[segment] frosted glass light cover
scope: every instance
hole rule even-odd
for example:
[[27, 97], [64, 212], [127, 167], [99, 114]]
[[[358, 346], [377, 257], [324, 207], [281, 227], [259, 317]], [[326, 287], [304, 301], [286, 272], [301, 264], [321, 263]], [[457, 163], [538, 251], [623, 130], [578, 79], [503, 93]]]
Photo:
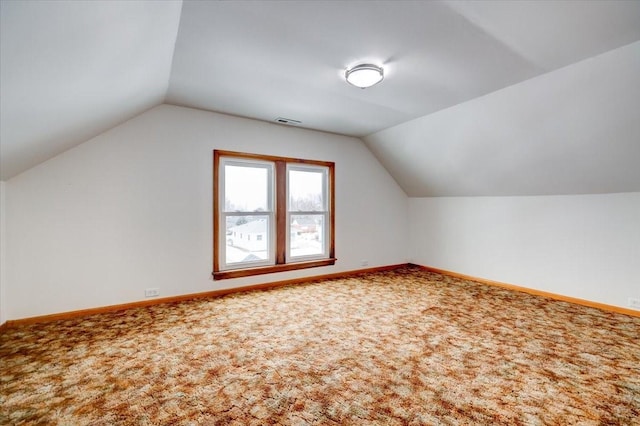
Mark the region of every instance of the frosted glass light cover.
[[345, 77], [348, 83], [360, 88], [365, 88], [370, 87], [380, 82], [384, 77], [382, 68], [371, 64], [364, 64], [353, 67], [345, 72]]

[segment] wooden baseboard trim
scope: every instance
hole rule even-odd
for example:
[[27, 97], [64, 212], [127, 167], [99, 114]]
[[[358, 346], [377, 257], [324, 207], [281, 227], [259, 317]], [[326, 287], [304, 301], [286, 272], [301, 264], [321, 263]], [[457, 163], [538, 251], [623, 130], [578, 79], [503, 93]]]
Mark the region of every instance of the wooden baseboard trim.
[[300, 284], [329, 279], [346, 278], [367, 273], [387, 271], [409, 266], [417, 267], [427, 271], [462, 279], [469, 280], [483, 284], [495, 286], [539, 296], [547, 297], [552, 299], [600, 309], [607, 311], [640, 317], [640, 311], [562, 295], [486, 279], [423, 265], [411, 264], [397, 264], [342, 272], [285, 280], [233, 288], [161, 298], [80, 310], [59, 313], [13, 320], [8, 320], [0, 326], [0, 331], [10, 327], [63, 320], [92, 315], [119, 311], [136, 308], [147, 307], [160, 304], [175, 303], [188, 300], [221, 297], [229, 294], [270, 289], [290, 285]]
[[314, 276], [278, 281], [247, 286], [174, 296], [101, 307], [59, 313], [13, 320], [7, 320], [4, 324], [0, 325], [0, 331], [4, 328], [70, 319], [92, 315], [119, 311], [136, 308], [147, 307], [160, 304], [174, 303], [189, 300], [207, 298], [213, 298], [235, 293], [270, 289], [290, 285], [312, 282], [329, 279], [344, 278], [360, 275], [367, 273], [378, 272], [392, 270], [407, 266], [408, 264], [402, 264], [383, 266]]
[[422, 265], [410, 264], [427, 271], [462, 279], [468, 280], [488, 285], [500, 287], [507, 289], [545, 297], [560, 301], [562, 301], [603, 310], [632, 316], [636, 317], [640, 317], [640, 311], [591, 301], [539, 290], [486, 279], [472, 276], [451, 271]]

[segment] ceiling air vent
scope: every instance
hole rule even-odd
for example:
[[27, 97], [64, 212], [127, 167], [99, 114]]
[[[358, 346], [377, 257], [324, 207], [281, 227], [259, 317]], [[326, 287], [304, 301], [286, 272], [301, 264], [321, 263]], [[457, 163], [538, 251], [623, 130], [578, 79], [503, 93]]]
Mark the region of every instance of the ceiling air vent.
[[296, 120], [287, 118], [279, 117], [275, 119], [275, 121], [282, 124], [297, 125], [301, 124], [301, 121]]

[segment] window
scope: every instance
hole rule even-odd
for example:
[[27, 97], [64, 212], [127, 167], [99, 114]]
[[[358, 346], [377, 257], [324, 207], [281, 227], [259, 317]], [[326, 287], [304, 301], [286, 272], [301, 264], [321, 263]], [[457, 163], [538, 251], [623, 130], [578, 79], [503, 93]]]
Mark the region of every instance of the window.
[[334, 233], [334, 163], [330, 162], [308, 160], [215, 150], [214, 155], [214, 267], [213, 275], [215, 279], [231, 278], [335, 264]]

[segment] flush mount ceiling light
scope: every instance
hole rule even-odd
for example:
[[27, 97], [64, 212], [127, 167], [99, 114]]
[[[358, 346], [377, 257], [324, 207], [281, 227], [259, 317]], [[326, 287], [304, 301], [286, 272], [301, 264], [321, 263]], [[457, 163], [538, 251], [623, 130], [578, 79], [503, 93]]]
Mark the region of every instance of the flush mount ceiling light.
[[362, 89], [373, 86], [383, 80], [384, 76], [383, 68], [372, 64], [361, 64], [346, 70], [345, 75], [346, 81], [351, 84]]

